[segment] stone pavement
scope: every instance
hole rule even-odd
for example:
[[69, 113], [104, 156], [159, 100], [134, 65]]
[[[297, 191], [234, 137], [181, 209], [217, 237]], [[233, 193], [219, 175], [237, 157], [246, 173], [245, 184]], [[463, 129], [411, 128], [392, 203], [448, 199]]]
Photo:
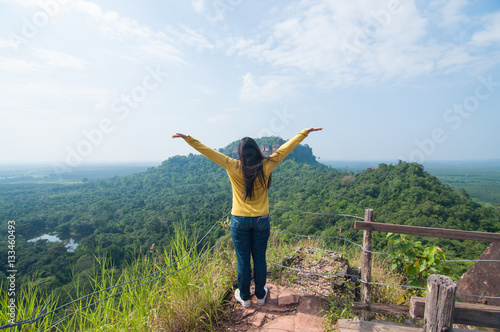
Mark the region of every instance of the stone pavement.
[[299, 332], [304, 331], [309, 331], [314, 332], [325, 331], [324, 326], [325, 321], [323, 312], [324, 302], [320, 297], [309, 294], [303, 294], [293, 290], [270, 283], [267, 284], [269, 291], [265, 306], [260, 307], [256, 303], [256, 298], [252, 296], [252, 304], [250, 308], [243, 308], [233, 297], [231, 301], [235, 304], [232, 321], [233, 325], [224, 328], [225, 331], [250, 331], [254, 332], [291, 331]]

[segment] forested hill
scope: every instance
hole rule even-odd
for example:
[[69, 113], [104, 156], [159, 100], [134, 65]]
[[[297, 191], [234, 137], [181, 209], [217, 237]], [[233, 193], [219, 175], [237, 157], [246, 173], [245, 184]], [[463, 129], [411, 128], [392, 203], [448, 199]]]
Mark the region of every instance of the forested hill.
[[[317, 164], [316, 157], [313, 155], [312, 150], [307, 144], [301, 144], [294, 149], [288, 156], [287, 159], [292, 159], [299, 162], [310, 164]], [[278, 148], [287, 141], [279, 137], [275, 136], [270, 137], [264, 137], [256, 140], [264, 155], [268, 156], [278, 149]], [[238, 149], [239, 141], [235, 141], [219, 151], [233, 158], [238, 158]]]
[[[35, 275], [39, 284], [50, 289], [71, 283], [78, 275], [91, 275], [93, 255], [104, 255], [111, 257], [117, 267], [136, 257], [154, 244], [158, 247], [166, 247], [176, 224], [184, 224], [191, 236], [202, 235], [220, 218], [231, 210], [231, 189], [227, 174], [222, 168], [200, 155], [170, 157], [159, 166], [137, 174], [75, 185], [0, 185], [0, 232], [5, 235], [0, 238], [0, 246], [7, 249], [7, 220], [16, 220], [16, 254], [18, 275], [26, 280]], [[360, 243], [363, 233], [353, 229], [353, 219], [318, 215], [308, 215], [288, 210], [297, 210], [330, 214], [346, 214], [362, 216], [367, 208], [374, 209], [375, 221], [380, 222], [494, 232], [500, 232], [500, 215], [493, 207], [484, 207], [472, 201], [466, 193], [459, 194], [429, 174], [418, 164], [402, 162], [395, 165], [380, 164], [378, 168], [368, 169], [360, 173], [341, 172], [315, 162], [311, 149], [304, 145], [296, 150], [300, 153], [288, 157], [273, 171], [273, 182], [270, 192], [270, 205], [276, 208], [271, 210], [271, 221], [274, 229], [308, 235], [341, 235]], [[487, 247], [485, 243], [467, 243], [449, 240], [434, 239], [450, 257], [476, 258]], [[46, 230], [57, 231], [62, 238], [72, 237], [78, 241], [79, 247], [73, 252], [68, 252], [62, 243], [25, 242], [32, 234]], [[377, 251], [383, 249], [386, 244], [383, 233], [374, 236]], [[212, 242], [224, 233], [222, 227], [212, 232], [208, 240]], [[0, 266], [0, 278], [6, 271], [4, 266]], [[234, 143], [222, 150], [228, 151], [234, 148]]]

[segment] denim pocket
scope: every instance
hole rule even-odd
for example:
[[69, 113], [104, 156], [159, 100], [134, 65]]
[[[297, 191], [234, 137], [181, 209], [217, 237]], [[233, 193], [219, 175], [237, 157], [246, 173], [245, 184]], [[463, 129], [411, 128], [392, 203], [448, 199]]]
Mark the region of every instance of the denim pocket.
[[270, 223], [269, 216], [267, 215], [265, 216], [259, 217], [256, 223], [256, 228], [257, 228], [262, 231], [266, 230], [270, 228]]
[[233, 215], [231, 218], [231, 227], [236, 229], [240, 229], [242, 228], [240, 222], [238, 221], [238, 217], [237, 217]]

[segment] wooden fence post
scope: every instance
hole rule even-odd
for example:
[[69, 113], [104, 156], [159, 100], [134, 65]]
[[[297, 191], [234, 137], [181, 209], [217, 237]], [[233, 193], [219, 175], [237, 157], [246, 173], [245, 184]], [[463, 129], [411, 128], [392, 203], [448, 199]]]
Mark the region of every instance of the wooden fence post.
[[438, 275], [430, 275], [427, 281], [427, 291], [425, 304], [424, 323], [423, 332], [453, 332], [453, 315], [454, 311], [456, 290], [457, 286], [452, 279], [446, 276]]
[[[372, 234], [371, 230], [364, 230], [363, 239], [362, 267], [361, 274], [361, 302], [369, 304], [371, 300], [371, 284], [368, 283], [371, 282], [372, 254], [371, 256], [372, 246]], [[373, 209], [366, 209], [365, 212], [364, 221], [369, 222], [373, 222]], [[361, 314], [361, 319], [365, 320], [369, 320], [372, 316], [368, 313], [365, 312]]]

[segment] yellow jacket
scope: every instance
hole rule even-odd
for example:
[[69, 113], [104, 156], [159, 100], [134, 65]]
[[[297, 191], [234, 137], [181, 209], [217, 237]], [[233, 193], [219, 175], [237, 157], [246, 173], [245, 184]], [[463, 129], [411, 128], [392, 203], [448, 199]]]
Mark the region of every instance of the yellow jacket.
[[[231, 158], [213, 149], [206, 146], [194, 138], [190, 136], [184, 139], [188, 144], [214, 162], [226, 169], [232, 185], [232, 214], [238, 216], [256, 217], [265, 215], [269, 213], [268, 193], [261, 184], [259, 180], [254, 183], [254, 195], [252, 199], [248, 198], [244, 201], [243, 199], [245, 188], [241, 164], [239, 160]], [[275, 152], [270, 155], [270, 159], [263, 160], [263, 168], [266, 181], [274, 168], [310, 134], [305, 128], [293, 138], [278, 148]]]

